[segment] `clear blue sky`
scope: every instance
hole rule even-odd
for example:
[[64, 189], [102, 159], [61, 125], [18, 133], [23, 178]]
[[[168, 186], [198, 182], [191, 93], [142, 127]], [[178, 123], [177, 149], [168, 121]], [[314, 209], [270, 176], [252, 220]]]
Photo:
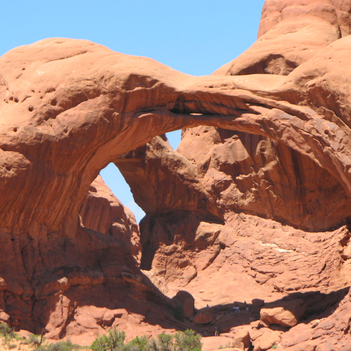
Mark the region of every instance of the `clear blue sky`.
[[[90, 40], [122, 53], [149, 57], [185, 73], [195, 75], [207, 75], [239, 55], [249, 47], [256, 39], [260, 16], [264, 0], [201, 0], [176, 1], [170, 0], [114, 0], [86, 1], [76, 0], [47, 1], [37, 0], [19, 0], [12, 2], [2, 0], [0, 19], [0, 55], [17, 46], [29, 44], [44, 38], [53, 37], [64, 37]], [[134, 212], [139, 221], [143, 215], [134, 203], [128, 187], [113, 165], [101, 172], [104, 179], [118, 198]], [[172, 143], [176, 145], [180, 136], [180, 132], [173, 132]]]

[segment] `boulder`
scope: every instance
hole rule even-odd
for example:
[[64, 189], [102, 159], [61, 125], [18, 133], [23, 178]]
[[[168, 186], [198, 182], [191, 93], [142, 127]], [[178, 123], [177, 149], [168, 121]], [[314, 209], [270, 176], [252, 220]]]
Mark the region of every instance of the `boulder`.
[[274, 331], [267, 328], [264, 328], [264, 329], [261, 335], [254, 340], [252, 340], [253, 346], [253, 350], [256, 351], [263, 351], [272, 349], [273, 346], [277, 347], [281, 338], [282, 332], [278, 331]]
[[260, 312], [260, 320], [268, 326], [272, 324], [278, 324], [285, 327], [292, 327], [298, 324], [302, 316], [305, 314], [307, 306], [303, 300], [298, 299], [296, 300], [286, 301], [282, 302], [282, 306], [273, 307], [269, 308], [262, 308]]
[[81, 225], [87, 228], [103, 234], [110, 235], [124, 242], [126, 246], [128, 246], [133, 256], [138, 260], [140, 260], [141, 253], [140, 236], [139, 229], [134, 216], [128, 208], [123, 205], [104, 182], [100, 175], [98, 175], [91, 184], [87, 195], [83, 203], [80, 208], [79, 213], [81, 220]]
[[185, 291], [178, 291], [176, 295], [171, 299], [171, 304], [173, 308], [181, 307], [183, 309], [183, 313], [184, 317], [188, 318], [188, 319], [194, 316], [194, 312], [195, 310], [194, 306], [195, 300], [194, 298], [189, 292]]
[[0, 321], [5, 323], [9, 323], [10, 319], [9, 313], [8, 315], [6, 312], [0, 310]]
[[241, 330], [237, 333], [233, 339], [233, 347], [245, 351], [243, 350], [247, 350], [250, 346], [251, 344], [250, 340], [250, 336], [249, 331], [244, 329], [245, 330]]

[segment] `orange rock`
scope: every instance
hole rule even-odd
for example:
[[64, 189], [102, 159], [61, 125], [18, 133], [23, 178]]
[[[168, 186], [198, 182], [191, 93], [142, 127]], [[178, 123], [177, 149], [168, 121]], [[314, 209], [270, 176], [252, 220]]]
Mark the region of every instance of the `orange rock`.
[[141, 254], [140, 252], [141, 248], [139, 234], [139, 229], [133, 214], [120, 202], [107, 186], [102, 179], [100, 175], [91, 183], [88, 194], [79, 211], [82, 226], [101, 233], [110, 235], [122, 241], [127, 245], [130, 245], [130, 249], [134, 257], [139, 260]]
[[241, 350], [245, 350], [249, 348], [251, 344], [250, 339], [250, 335], [248, 330], [241, 330], [240, 332], [236, 334], [234, 339], [233, 341], [233, 345], [234, 349], [235, 347]]
[[252, 304], [255, 306], [260, 307], [264, 305], [264, 300], [256, 298], [257, 299], [253, 299], [252, 302]]
[[285, 327], [292, 327], [297, 325], [303, 315], [305, 314], [307, 306], [303, 300], [293, 300], [286, 302], [282, 302], [282, 306], [276, 307], [266, 308], [262, 308], [260, 312], [260, 320], [268, 326], [272, 324], [277, 324], [281, 325]]
[[[258, 41], [237, 59], [208, 77], [194, 77], [183, 74], [149, 59], [124, 55], [87, 41], [63, 39], [48, 39], [12, 50], [0, 58], [0, 249], [0, 310], [13, 326], [40, 333], [44, 325], [50, 338], [72, 337], [72, 341], [86, 342], [110, 325], [123, 329], [131, 337], [145, 333], [149, 336], [168, 330], [191, 327], [201, 330], [215, 318], [231, 338], [237, 329], [258, 319], [259, 305], [249, 305], [249, 311], [234, 316], [229, 313], [233, 301], [265, 300], [262, 321], [290, 325], [290, 330], [255, 329], [256, 349], [268, 348], [279, 333], [283, 347], [306, 349], [328, 342], [329, 349], [349, 350], [351, 296], [346, 294], [351, 269], [349, 257], [349, 220], [351, 200], [351, 166], [350, 35], [350, 2], [337, 0], [267, 0], [263, 11]], [[119, 166], [147, 215], [141, 224], [142, 268], [151, 270], [145, 273], [139, 269], [140, 249], [138, 233], [133, 217], [96, 176], [110, 161]], [[174, 320], [170, 299], [180, 288], [192, 294], [200, 311], [194, 322]], [[167, 132], [185, 127], [178, 151], [173, 150], [162, 135]], [[181, 300], [189, 317], [194, 313], [194, 299]], [[209, 302], [218, 316], [203, 308]], [[296, 305], [285, 305], [288, 293]], [[305, 312], [306, 324], [296, 325]], [[311, 323], [314, 317], [323, 321]]]
[[[351, 30], [350, 22], [345, 19], [351, 17], [348, 10], [349, 0], [342, 4], [338, 1], [318, 0], [303, 1], [299, 0], [266, 0], [263, 9], [257, 41], [246, 51], [236, 59], [217, 70], [214, 74], [225, 75], [242, 75], [262, 73], [280, 75], [287, 75], [297, 67], [317, 54], [322, 53], [324, 48], [331, 43], [349, 34]], [[312, 37], [316, 39], [310, 41]]]
[[277, 347], [281, 338], [281, 336], [282, 332], [278, 331], [274, 331], [267, 328], [264, 328], [264, 330], [262, 334], [252, 342], [254, 347], [253, 350], [258, 351], [263, 351], [268, 350], [272, 348], [272, 346], [276, 346]]

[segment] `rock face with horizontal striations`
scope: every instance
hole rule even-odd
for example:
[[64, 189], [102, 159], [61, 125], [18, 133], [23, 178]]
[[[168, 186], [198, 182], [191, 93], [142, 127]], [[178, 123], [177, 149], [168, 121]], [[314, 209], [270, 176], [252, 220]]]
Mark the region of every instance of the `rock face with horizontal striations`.
[[[239, 57], [210, 76], [196, 77], [183, 74], [150, 59], [119, 54], [87, 40], [49, 39], [11, 50], [0, 59], [0, 319], [19, 329], [23, 328], [39, 333], [46, 327], [48, 339], [68, 337], [73, 341], [89, 343], [96, 333], [102, 333], [112, 326], [125, 330], [128, 336], [157, 334], [165, 330], [193, 328], [200, 332], [213, 331], [216, 324], [232, 338], [243, 325], [258, 331], [249, 331], [252, 344], [263, 349], [272, 347], [319, 350], [327, 341], [329, 349], [350, 350], [350, 283], [351, 149], [350, 26], [351, 2], [334, 0], [267, 0], [264, 6], [257, 42]], [[140, 224], [140, 235], [133, 216], [114, 196], [97, 175], [111, 161], [119, 167], [146, 215]], [[193, 296], [186, 309], [187, 317], [209, 305], [212, 316], [198, 324], [175, 318], [171, 299], [180, 289]], [[287, 296], [296, 310], [286, 327], [260, 328], [259, 318], [269, 306], [282, 309], [274, 317], [291, 310], [283, 304]], [[164, 133], [182, 128], [182, 140], [177, 150], [170, 148]], [[233, 301], [240, 302], [240, 310], [232, 313]], [[278, 323], [268, 319], [266, 325]]]

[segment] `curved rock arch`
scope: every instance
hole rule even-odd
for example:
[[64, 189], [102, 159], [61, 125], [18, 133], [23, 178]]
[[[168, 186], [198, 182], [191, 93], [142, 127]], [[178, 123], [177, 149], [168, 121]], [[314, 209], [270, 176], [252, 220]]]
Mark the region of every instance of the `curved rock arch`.
[[[13, 253], [14, 270], [10, 272], [9, 265], [2, 262], [0, 274], [3, 279], [1, 299], [7, 294], [8, 305], [14, 306], [21, 301], [26, 316], [20, 323], [30, 323], [41, 318], [31, 311], [35, 300], [57, 302], [51, 295], [53, 291], [68, 291], [72, 285], [52, 280], [48, 275], [69, 261], [73, 264], [82, 260], [82, 246], [101, 245], [97, 251], [106, 252], [111, 242], [91, 237], [78, 226], [78, 211], [92, 181], [103, 167], [123, 154], [144, 144], [157, 135], [177, 129], [203, 124], [261, 135], [277, 140], [309, 158], [330, 172], [342, 185], [347, 193], [351, 196], [350, 153], [350, 136], [349, 121], [338, 118], [341, 109], [348, 111], [348, 95], [335, 106], [312, 93], [318, 84], [333, 95], [332, 77], [327, 76], [323, 70], [316, 72], [303, 64], [287, 77], [252, 75], [245, 77], [192, 77], [173, 70], [152, 60], [122, 55], [90, 42], [64, 39], [49, 39], [28, 46], [15, 49], [0, 58], [0, 89], [1, 107], [0, 174], [3, 185], [0, 190], [0, 198], [5, 200], [0, 203], [2, 247]], [[338, 56], [332, 44], [325, 52], [314, 58], [313, 66], [327, 67], [327, 56]], [[351, 46], [349, 38], [339, 39], [335, 45], [346, 47]], [[106, 278], [90, 277], [98, 287]], [[59, 258], [49, 257], [54, 249], [63, 255]], [[21, 278], [22, 282], [10, 280], [14, 274]], [[10, 312], [12, 319], [16, 319], [18, 310]], [[93, 264], [86, 264], [85, 271], [91, 270]], [[348, 72], [343, 72], [344, 81], [349, 76]], [[129, 283], [134, 278], [123, 276]], [[77, 284], [85, 285], [75, 276]]]
[[[102, 168], [122, 154], [144, 144], [154, 136], [177, 129], [203, 124], [263, 135], [280, 141], [299, 152], [305, 154], [326, 169], [338, 179], [347, 192], [351, 194], [350, 178], [348, 170], [350, 166], [349, 153], [343, 142], [348, 142], [349, 129], [339, 118], [322, 116], [309, 108], [276, 100], [288, 91], [291, 80], [282, 80], [278, 77], [267, 77], [265, 90], [256, 88], [261, 77], [252, 76], [244, 81], [238, 77], [192, 77], [173, 70], [150, 59], [131, 57], [113, 52], [101, 46], [83, 41], [56, 39], [48, 39], [29, 46], [12, 50], [1, 58], [2, 96], [2, 134], [1, 145], [3, 165], [2, 178], [8, 183], [2, 189], [12, 188], [13, 195], [1, 193], [1, 198], [9, 198], [2, 205], [2, 227], [13, 228], [17, 233], [28, 231], [35, 237], [38, 232], [38, 225], [47, 227], [47, 232], [55, 231], [72, 232], [77, 224], [77, 218], [70, 218], [76, 214], [91, 182]], [[35, 187], [28, 190], [24, 183], [24, 178]], [[30, 207], [25, 204], [29, 197], [35, 205]], [[290, 95], [296, 100], [293, 90]], [[330, 142], [330, 132], [334, 138]]]

